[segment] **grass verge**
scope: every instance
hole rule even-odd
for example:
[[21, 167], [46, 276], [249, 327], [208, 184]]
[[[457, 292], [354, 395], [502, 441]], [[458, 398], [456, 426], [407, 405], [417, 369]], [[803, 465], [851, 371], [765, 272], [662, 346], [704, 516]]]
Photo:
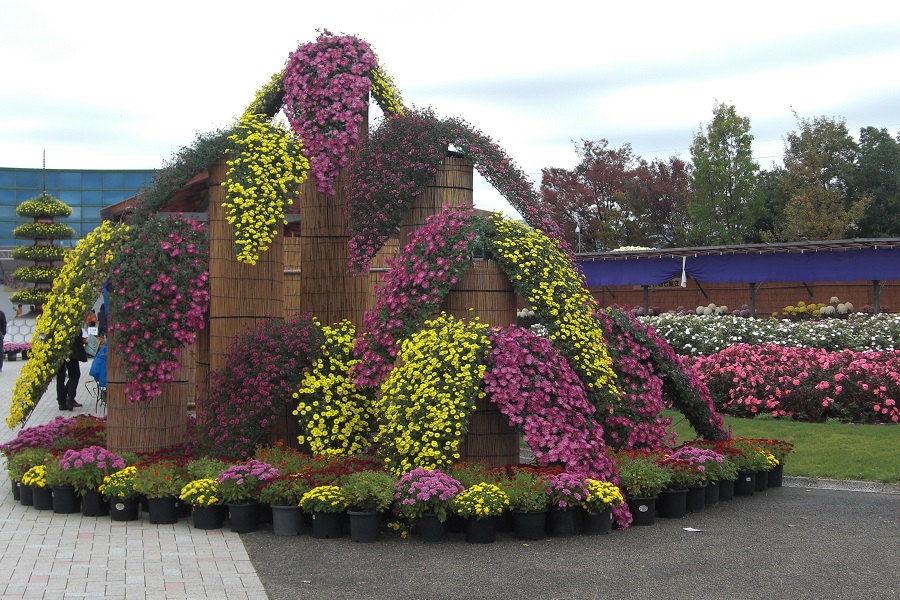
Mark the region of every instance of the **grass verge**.
[[[785, 460], [784, 475], [845, 480], [858, 480], [891, 483], [900, 483], [900, 425], [855, 425], [831, 421], [824, 423], [805, 423], [760, 416], [752, 419], [725, 417], [725, 423], [735, 437], [743, 437], [785, 440], [795, 445], [793, 452]], [[681, 414], [673, 411], [667, 411], [666, 416], [672, 417], [679, 440], [695, 439], [696, 434]]]

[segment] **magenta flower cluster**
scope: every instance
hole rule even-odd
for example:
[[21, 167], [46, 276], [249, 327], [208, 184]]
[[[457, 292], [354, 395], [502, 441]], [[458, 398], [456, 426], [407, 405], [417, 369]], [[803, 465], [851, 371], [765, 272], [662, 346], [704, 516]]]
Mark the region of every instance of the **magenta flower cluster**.
[[492, 139], [461, 119], [439, 119], [431, 111], [419, 111], [388, 119], [375, 131], [368, 145], [354, 165], [348, 190], [347, 213], [351, 234], [349, 255], [351, 268], [362, 272], [400, 221], [414, 200], [435, 173], [449, 146], [473, 161], [478, 172], [501, 193], [531, 226], [543, 231], [569, 256], [574, 257], [558, 225], [542, 207], [539, 196], [525, 174]]
[[635, 329], [643, 326], [629, 314], [622, 314], [622, 321], [614, 320], [605, 310], [597, 310], [594, 315], [602, 325], [617, 377], [616, 385], [625, 398], [614, 406], [599, 406], [599, 410], [606, 415], [604, 419], [604, 430], [607, 443], [617, 448], [628, 449], [640, 448], [657, 449], [671, 446], [674, 441], [674, 433], [671, 427], [671, 419], [658, 416], [665, 407], [663, 396], [663, 379], [653, 366], [650, 349], [638, 343], [632, 334]]
[[399, 224], [417, 196], [423, 192], [426, 185], [434, 176], [446, 154], [447, 142], [440, 126], [440, 121], [429, 111], [410, 111], [387, 118], [371, 133], [364, 148], [352, 165], [350, 179], [346, 189], [346, 211], [351, 235], [348, 248], [350, 270], [361, 273], [367, 271], [374, 256]]
[[493, 139], [460, 118], [449, 119], [450, 138], [454, 146], [463, 154], [472, 159], [478, 172], [516, 209], [529, 225], [541, 231], [556, 242], [562, 250], [574, 259], [574, 254], [567, 244], [558, 224], [542, 206], [539, 196], [525, 174]]
[[521, 429], [524, 442], [531, 448], [539, 467], [559, 463], [569, 472], [581, 474], [591, 478], [608, 480], [614, 476], [614, 462], [606, 455], [602, 427], [595, 417], [596, 409], [588, 399], [581, 381], [562, 354], [545, 339], [526, 329], [513, 326], [497, 331], [492, 338], [492, 346], [483, 378], [486, 392], [499, 409], [509, 420], [510, 425]]
[[124, 459], [120, 456], [111, 452], [100, 446], [89, 446], [79, 450], [68, 449], [59, 461], [59, 465], [63, 470], [78, 469], [85, 467], [92, 467], [107, 474], [111, 472], [125, 468], [126, 464]]
[[112, 342], [116, 351], [121, 353], [127, 378], [125, 393], [130, 402], [148, 402], [162, 394], [162, 385], [174, 381], [173, 373], [180, 367], [179, 359], [182, 348], [193, 343], [197, 332], [204, 327], [204, 318], [209, 306], [208, 242], [204, 225], [176, 216], [153, 216], [138, 228], [121, 255], [116, 257], [110, 280], [110, 326], [113, 332]]
[[233, 482], [236, 486], [253, 485], [273, 479], [280, 476], [280, 471], [270, 464], [256, 459], [252, 459], [244, 463], [231, 466], [221, 472], [217, 477], [217, 482], [221, 484], [227, 482]]
[[395, 498], [401, 506], [409, 507], [416, 506], [420, 508], [422, 512], [434, 511], [441, 504], [446, 504], [459, 493], [463, 491], [464, 487], [459, 481], [439, 470], [429, 470], [421, 468], [416, 468], [404, 474], [396, 484]]
[[831, 417], [855, 423], [900, 423], [900, 351], [876, 351], [856, 352], [849, 350], [835, 352], [813, 348], [785, 347], [772, 344], [758, 345], [738, 344], [712, 355], [684, 359], [697, 369], [723, 411], [740, 416], [749, 416], [768, 411], [772, 416], [819, 422]]
[[301, 44], [296, 51], [290, 54], [283, 78], [285, 111], [292, 129], [302, 140], [310, 162], [310, 172], [320, 193], [334, 195], [333, 180], [337, 177], [339, 169], [349, 165], [349, 152], [357, 143], [359, 129], [367, 109], [370, 86], [369, 72], [377, 66], [377, 58], [368, 43], [354, 36], [334, 35], [324, 29], [314, 42]]
[[391, 268], [381, 287], [376, 290], [375, 307], [364, 315], [365, 332], [356, 339], [353, 354], [361, 360], [351, 372], [357, 387], [378, 387], [389, 374], [399, 349], [399, 343], [421, 328], [425, 321], [433, 315], [440, 303], [468, 266], [472, 256], [478, 221], [472, 208], [445, 208], [441, 213], [430, 216], [422, 227], [411, 236], [411, 241], [390, 264]]
[[284, 319], [268, 319], [254, 325], [234, 340], [229, 350], [224, 368], [210, 373], [210, 390], [208, 399], [199, 406], [195, 431], [195, 444], [200, 454], [242, 460], [252, 455], [257, 445], [269, 441], [272, 423], [279, 417], [285, 417], [285, 411], [296, 404], [291, 395], [298, 389], [306, 370], [321, 354], [324, 337], [320, 327], [308, 313]]
[[[4, 455], [9, 456], [25, 448], [51, 448], [56, 440], [66, 435], [76, 422], [72, 420], [58, 415], [48, 423], [21, 429], [12, 440], [0, 445], [0, 450]], [[100, 420], [106, 420], [103, 416]]]
[[638, 321], [629, 311], [615, 308], [607, 312], [608, 317], [618, 325], [618, 330], [629, 332], [637, 344], [649, 350], [654, 370], [663, 380], [663, 396], [668, 399], [670, 407], [674, 408], [683, 414], [700, 437], [712, 440], [729, 438], [731, 434], [725, 430], [723, 418], [717, 411], [710, 390], [690, 362], [677, 355], [669, 343], [657, 334], [653, 328]]
[[551, 475], [545, 478], [546, 492], [550, 499], [551, 506], [563, 509], [579, 506], [588, 496], [588, 491], [586, 486], [585, 477], [577, 473], [563, 472], [562, 473]]

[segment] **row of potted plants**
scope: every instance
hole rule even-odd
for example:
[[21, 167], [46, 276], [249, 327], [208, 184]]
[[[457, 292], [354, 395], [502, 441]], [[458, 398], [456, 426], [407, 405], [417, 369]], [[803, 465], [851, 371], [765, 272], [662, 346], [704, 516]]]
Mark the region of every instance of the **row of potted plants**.
[[[315, 537], [327, 538], [341, 536], [349, 519], [351, 537], [358, 541], [376, 541], [385, 525], [430, 541], [445, 539], [448, 527], [465, 519], [469, 541], [493, 541], [497, 516], [512, 522], [520, 539], [540, 540], [547, 530], [557, 537], [574, 534], [576, 518], [587, 533], [609, 532], [615, 509], [620, 527], [627, 527], [629, 518], [623, 504], [627, 498], [636, 521], [645, 512], [640, 505], [667, 493], [696, 488], [740, 485], [744, 473], [778, 473], [791, 445], [783, 441], [739, 439], [715, 442], [696, 441], [671, 451], [623, 451], [615, 455], [620, 477], [618, 484], [591, 479], [558, 468], [510, 467], [496, 470], [479, 463], [461, 462], [446, 471], [414, 469], [398, 477], [382, 470], [373, 457], [316, 457], [278, 446], [257, 449], [255, 458], [237, 463], [208, 458], [185, 459], [179, 450], [147, 456], [115, 455], [96, 443], [101, 436], [100, 419], [81, 418], [78, 425], [66, 430], [68, 419], [20, 432], [16, 439], [0, 447], [5, 454], [14, 492], [23, 503], [64, 513], [81, 511], [88, 516], [110, 515], [117, 520], [139, 519], [140, 499], [145, 497], [151, 523], [171, 523], [193, 510], [194, 525], [201, 528], [221, 527], [228, 515], [234, 531], [250, 531], [258, 527], [260, 516], [272, 515], [275, 533], [292, 535], [300, 532], [304, 513]], [[59, 442], [74, 446], [89, 443], [80, 448], [61, 449]], [[271, 513], [259, 510], [259, 505], [273, 507]]]
[[4, 342], [2, 351], [6, 354], [7, 360], [16, 361], [19, 353], [20, 353], [23, 360], [28, 359], [31, 348], [31, 344], [27, 342], [22, 343], [12, 342]]

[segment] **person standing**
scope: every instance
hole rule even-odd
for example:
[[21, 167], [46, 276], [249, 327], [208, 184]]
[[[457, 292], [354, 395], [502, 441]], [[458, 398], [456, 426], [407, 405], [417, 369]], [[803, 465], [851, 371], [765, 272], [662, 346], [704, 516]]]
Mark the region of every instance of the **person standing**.
[[4, 354], [2, 344], [5, 343], [5, 337], [7, 333], [7, 320], [4, 312], [0, 309], [0, 371], [2, 371]]
[[83, 331], [78, 331], [73, 338], [69, 355], [66, 360], [60, 367], [57, 373], [57, 398], [59, 410], [70, 411], [74, 408], [83, 406], [75, 400], [80, 376], [80, 363], [87, 361]]

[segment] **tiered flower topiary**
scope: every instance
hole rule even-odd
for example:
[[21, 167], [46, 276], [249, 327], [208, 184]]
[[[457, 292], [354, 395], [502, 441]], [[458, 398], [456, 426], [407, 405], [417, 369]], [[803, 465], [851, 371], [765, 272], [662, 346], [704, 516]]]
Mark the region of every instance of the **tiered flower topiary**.
[[20, 225], [12, 231], [15, 238], [33, 240], [32, 245], [19, 247], [13, 252], [13, 257], [19, 260], [34, 260], [34, 266], [21, 267], [12, 273], [13, 280], [34, 284], [33, 288], [16, 292], [10, 296], [10, 302], [33, 304], [38, 310], [46, 302], [53, 281], [61, 269], [53, 263], [63, 260], [66, 254], [66, 249], [54, 245], [54, 240], [75, 238], [76, 232], [67, 225], [53, 222], [57, 218], [71, 216], [72, 208], [44, 191], [37, 196], [22, 203], [16, 209], [16, 213], [19, 217], [32, 218], [33, 222]]
[[403, 342], [399, 357], [401, 365], [393, 370], [382, 388], [377, 404], [381, 425], [375, 440], [388, 469], [398, 475], [417, 467], [428, 469], [446, 468], [460, 458], [459, 446], [467, 430], [469, 417], [474, 410], [476, 400], [484, 395], [481, 384], [485, 357], [489, 347], [488, 327], [475, 320], [468, 324], [443, 313], [426, 324], [426, 328]]
[[180, 367], [179, 359], [182, 348], [193, 343], [197, 332], [204, 327], [204, 317], [209, 305], [208, 270], [209, 251], [206, 231], [202, 224], [175, 216], [158, 215], [150, 218], [132, 232], [128, 246], [115, 257], [109, 285], [110, 326], [115, 333], [112, 339], [115, 352], [121, 352], [126, 376], [125, 394], [129, 402], [148, 402], [162, 394], [162, 385], [173, 381], [173, 372]]
[[80, 330], [87, 312], [98, 296], [103, 280], [109, 276], [109, 260], [124, 242], [127, 226], [105, 223], [83, 238], [72, 252], [66, 256], [66, 261], [54, 283], [52, 291], [43, 313], [38, 319], [32, 340], [31, 359], [24, 365], [13, 390], [9, 416], [6, 421], [9, 427], [23, 424], [69, 354], [72, 337]]
[[343, 321], [335, 326], [326, 326], [321, 329], [325, 339], [320, 358], [316, 360], [305, 374], [298, 389], [292, 396], [299, 403], [293, 414], [298, 416], [302, 435], [298, 437], [299, 444], [307, 444], [314, 454], [355, 454], [367, 449], [371, 443], [369, 438], [373, 419], [373, 390], [369, 388], [358, 389], [349, 377], [350, 369], [359, 361], [351, 358], [355, 329], [350, 321]]

